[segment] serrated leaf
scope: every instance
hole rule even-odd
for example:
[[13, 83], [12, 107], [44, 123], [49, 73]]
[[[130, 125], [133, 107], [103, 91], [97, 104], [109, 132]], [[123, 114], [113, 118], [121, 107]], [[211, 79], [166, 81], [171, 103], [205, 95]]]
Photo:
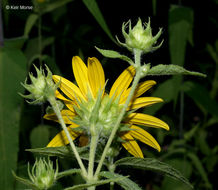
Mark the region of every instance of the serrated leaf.
[[133, 64], [135, 63], [128, 57], [124, 55], [122, 55], [118, 52], [113, 50], [106, 50], [95, 47], [103, 56], [110, 58], [117, 58], [125, 61], [132, 65]]
[[33, 188], [34, 190], [38, 190], [37, 186], [30, 181], [30, 180], [22, 178], [16, 175], [14, 171], [12, 171], [12, 174], [16, 180], [24, 184], [29, 187]]
[[124, 180], [122, 179], [126, 177], [122, 176], [119, 176], [121, 177], [114, 177], [109, 179], [103, 180], [98, 181], [94, 183], [90, 183], [84, 184], [76, 185], [72, 187], [65, 188], [64, 190], [74, 190], [85, 189], [89, 187], [96, 186], [98, 186], [106, 184], [112, 182], [116, 182], [122, 180]]
[[142, 158], [128, 157], [119, 160], [115, 162], [115, 165], [120, 166], [126, 166], [144, 170], [150, 170], [160, 172], [172, 178], [180, 181], [184, 183], [190, 187], [193, 188], [191, 184], [189, 182], [179, 171], [175, 169], [171, 166], [165, 163], [164, 163], [152, 158]]
[[99, 175], [106, 178], [111, 179], [116, 178], [114, 179], [123, 177], [124, 179], [117, 181], [113, 181], [115, 182], [125, 189], [127, 190], [131, 189], [132, 190], [141, 190], [141, 188], [137, 185], [139, 184], [137, 184], [130, 179], [126, 177], [119, 174], [112, 173], [107, 171], [103, 171], [102, 173], [101, 171]]
[[57, 176], [57, 180], [63, 177], [74, 174], [78, 174], [82, 171], [79, 169], [69, 169], [71, 170], [62, 171], [64, 172], [59, 172]]
[[[73, 158], [74, 156], [74, 155], [70, 147], [68, 146], [63, 146], [61, 147], [48, 147], [42, 148], [30, 149], [26, 149], [26, 151], [29, 151], [33, 153], [36, 153], [49, 156], [57, 156], [63, 158]], [[89, 157], [88, 152], [88, 148], [86, 147], [78, 148], [77, 146], [77, 150], [80, 155], [82, 159], [88, 160]]]
[[206, 77], [206, 75], [198, 72], [190, 71], [187, 70], [180, 66], [176, 65], [165, 65], [161, 64], [156, 66], [155, 66], [150, 69], [147, 74], [148, 75], [191, 75], [203, 77]]

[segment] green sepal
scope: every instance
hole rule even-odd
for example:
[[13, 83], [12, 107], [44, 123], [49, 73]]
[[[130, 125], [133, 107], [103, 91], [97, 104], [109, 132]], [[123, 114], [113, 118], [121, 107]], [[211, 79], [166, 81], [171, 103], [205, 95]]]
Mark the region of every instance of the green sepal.
[[126, 176], [122, 176], [122, 175], [106, 171], [101, 171], [103, 172], [100, 172], [99, 176], [104, 177], [110, 179], [120, 179], [116, 181], [113, 181], [118, 184], [123, 188], [126, 190], [130, 190], [128, 189], [135, 190], [142, 190], [136, 183], [127, 177]]
[[33, 189], [34, 190], [38, 190], [38, 187], [33, 183], [29, 180], [24, 178], [22, 178], [16, 175], [14, 171], [12, 171], [12, 174], [16, 180], [20, 182]]
[[134, 65], [134, 62], [128, 57], [124, 55], [122, 55], [118, 52], [113, 50], [106, 50], [95, 47], [103, 56], [110, 58], [117, 58], [125, 61], [129, 63], [130, 65]]
[[153, 158], [139, 158], [131, 157], [127, 157], [119, 160], [114, 163], [117, 166], [123, 166], [135, 168], [143, 170], [147, 170], [156, 171], [164, 174], [167, 175], [167, 176], [180, 181], [187, 185], [191, 188], [193, 188], [193, 187], [187, 179], [177, 170], [171, 166], [163, 162], [161, 162]]
[[148, 75], [191, 75], [203, 77], [206, 77], [206, 75], [198, 72], [189, 71], [180, 66], [176, 65], [165, 65], [161, 64], [156, 66], [155, 66], [151, 68], [150, 69], [147, 74]]

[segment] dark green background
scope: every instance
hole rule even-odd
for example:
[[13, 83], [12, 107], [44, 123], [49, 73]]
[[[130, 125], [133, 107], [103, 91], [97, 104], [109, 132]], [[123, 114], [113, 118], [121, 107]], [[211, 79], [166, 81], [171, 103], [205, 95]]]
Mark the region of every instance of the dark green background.
[[[187, 69], [207, 74], [207, 78], [202, 78], [189, 76], [177, 77], [148, 77], [143, 80], [152, 79], [157, 80], [157, 85], [144, 95], [162, 97], [165, 103], [147, 108], [142, 111], [156, 116], [167, 122], [172, 130], [168, 132], [158, 129], [148, 131], [158, 140], [162, 148], [161, 153], [141, 144], [145, 157], [154, 157], [175, 167], [189, 179], [196, 189], [217, 189], [216, 177], [218, 150], [216, 133], [218, 121], [218, 110], [217, 95], [218, 81], [217, 0], [191, 1], [168, 1], [153, 0], [144, 1], [136, 0], [132, 1], [116, 0], [48, 0], [43, 3], [27, 1], [3, 0], [1, 5], [2, 23], [0, 30], [5, 33], [0, 39], [4, 39], [4, 43], [0, 49], [0, 186], [2, 190], [22, 189], [26, 188], [15, 181], [11, 173], [12, 169], [20, 176], [27, 176], [26, 165], [28, 161], [32, 164], [36, 156], [24, 149], [44, 147], [59, 129], [57, 124], [42, 120], [47, 105], [39, 106], [28, 105], [18, 94], [18, 92], [24, 93], [24, 89], [20, 84], [25, 78], [28, 72], [33, 70], [32, 65], [47, 64], [54, 74], [62, 75], [70, 80], [74, 81], [71, 66], [71, 60], [73, 56], [78, 55], [86, 62], [88, 57], [97, 57], [101, 62], [104, 68], [106, 77], [109, 81], [106, 88], [109, 90], [117, 76], [129, 65], [123, 61], [104, 58], [93, 46], [105, 49], [112, 49], [131, 57], [134, 55], [114, 43], [116, 34], [122, 42], [121, 24], [131, 19], [133, 26], [139, 17], [146, 22], [150, 16], [153, 35], [157, 33], [160, 27], [164, 29], [161, 37], [164, 41], [162, 47], [154, 52], [143, 56], [143, 62], [153, 65], [162, 64], [174, 64], [183, 66]], [[118, 173], [128, 175], [144, 189], [167, 190], [184, 190], [189, 188], [178, 182], [153, 172], [136, 170], [125, 168], [118, 168]], [[81, 179], [77, 176], [62, 180], [52, 188], [59, 189], [81, 182]], [[6, 10], [6, 5], [26, 5], [33, 6], [34, 10]], [[62, 170], [73, 167], [69, 160], [60, 159], [60, 169]], [[128, 155], [126, 151], [122, 150], [119, 158]]]

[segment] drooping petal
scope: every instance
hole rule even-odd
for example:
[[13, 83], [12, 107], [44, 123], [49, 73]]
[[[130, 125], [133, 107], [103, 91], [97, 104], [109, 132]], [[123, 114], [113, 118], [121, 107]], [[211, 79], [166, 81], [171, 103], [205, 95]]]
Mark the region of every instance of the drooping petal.
[[161, 120], [157, 118], [146, 114], [138, 113], [132, 113], [130, 114], [125, 118], [125, 122], [129, 122], [128, 123], [141, 125], [149, 127], [159, 128], [163, 128], [167, 130], [169, 130], [169, 126], [164, 122]]
[[57, 75], [53, 75], [53, 79], [55, 83], [61, 82], [59, 87], [64, 94], [72, 100], [78, 99], [80, 98], [85, 100], [85, 98], [78, 87], [74, 84], [68, 80], [62, 77]]
[[[156, 82], [152, 80], [150, 80], [143, 82], [139, 83], [135, 91], [134, 98], [136, 98], [143, 94], [144, 93], [148, 90], [154, 85], [156, 84]], [[120, 99], [120, 104], [124, 104], [130, 92], [131, 88], [131, 87], [127, 89], [122, 95]]]
[[97, 58], [93, 57], [88, 59], [88, 78], [91, 89], [93, 93], [94, 97], [96, 97], [97, 93], [104, 88], [105, 82], [105, 78], [104, 71], [101, 64]]
[[125, 133], [120, 136], [122, 139], [126, 141], [127, 142], [123, 142], [122, 144], [125, 149], [131, 154], [135, 157], [138, 157], [143, 158], [143, 154], [141, 150], [141, 149], [138, 144], [134, 139], [129, 133], [130, 132], [126, 133]]
[[110, 91], [109, 95], [111, 98], [114, 94], [114, 98], [118, 97], [120, 94], [121, 96], [122, 97], [126, 90], [129, 86], [133, 79], [135, 74], [135, 70], [133, 66], [130, 66], [126, 69], [125, 69], [117, 79], [113, 85]]
[[[48, 147], [58, 147], [63, 146], [69, 144], [69, 141], [64, 131], [63, 130], [55, 136], [49, 143], [47, 146]], [[76, 127], [73, 125], [71, 125], [67, 128], [71, 136], [72, 140], [76, 139], [79, 135], [80, 135], [82, 134], [77, 131], [74, 131], [71, 129]]]
[[134, 125], [133, 124], [130, 128], [135, 130], [130, 130], [129, 132], [131, 135], [132, 136], [138, 140], [156, 149], [160, 152], [161, 149], [160, 146], [157, 141], [156, 141], [152, 135], [151, 135], [146, 131], [141, 128]]
[[88, 75], [88, 71], [87, 67], [84, 63], [80, 57], [76, 56], [75, 55], [72, 59], [72, 66], [74, 75], [77, 83], [81, 91], [85, 98], [86, 97], [87, 97], [88, 92], [91, 92], [92, 94], [91, 89], [89, 84]]
[[140, 97], [142, 98], [137, 98], [130, 102], [128, 107], [127, 110], [127, 111], [133, 109], [137, 109], [147, 106], [157, 103], [162, 102], [164, 101], [160, 98], [152, 97]]
[[75, 112], [74, 108], [73, 107], [73, 106], [78, 104], [77, 103], [76, 101], [73, 101], [64, 97], [57, 89], [55, 93], [56, 98], [61, 99], [67, 107], [68, 108], [73, 112]]
[[[73, 124], [73, 122], [71, 120], [75, 117], [76, 113], [69, 110], [63, 110], [62, 109], [61, 114], [66, 125], [67, 124]], [[57, 117], [55, 113], [51, 113], [53, 114], [45, 114], [43, 117], [43, 118], [48, 120], [52, 120], [56, 122], [59, 122]]]

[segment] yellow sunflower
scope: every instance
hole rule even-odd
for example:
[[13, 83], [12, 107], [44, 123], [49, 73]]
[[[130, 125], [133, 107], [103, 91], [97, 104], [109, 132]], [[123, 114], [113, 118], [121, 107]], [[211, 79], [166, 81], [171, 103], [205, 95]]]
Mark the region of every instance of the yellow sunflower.
[[[99, 111], [97, 114], [97, 126], [99, 130], [107, 131], [102, 134], [107, 136], [111, 132], [114, 122], [118, 116], [120, 111], [128, 96], [131, 89], [130, 85], [135, 75], [135, 70], [133, 66], [130, 66], [122, 72], [113, 85], [109, 93], [104, 92], [105, 82], [105, 77], [103, 69], [98, 59], [94, 57], [88, 59], [88, 68], [79, 56], [74, 56], [72, 60], [72, 66], [74, 75], [78, 86], [61, 76], [53, 75], [53, 79], [55, 83], [61, 82], [60, 83], [59, 91], [56, 91], [56, 97], [64, 102], [67, 108], [60, 111], [66, 124], [68, 124], [68, 130], [70, 133], [73, 140], [80, 136], [81, 146], [86, 145], [88, 140], [87, 135], [89, 134], [84, 132], [84, 128], [87, 128], [89, 124], [88, 120], [93, 110], [93, 107], [99, 96], [99, 92], [102, 92]], [[122, 144], [127, 151], [134, 156], [143, 158], [143, 154], [136, 140], [138, 140], [160, 151], [160, 146], [153, 136], [143, 129], [145, 127], [161, 128], [169, 130], [169, 126], [164, 122], [157, 118], [146, 114], [138, 113], [134, 112], [135, 110], [163, 101], [161, 98], [151, 97], [138, 97], [140, 96], [154, 85], [157, 83], [153, 80], [149, 80], [144, 82], [139, 83], [134, 94], [134, 96], [128, 106], [126, 115], [123, 120], [121, 125], [125, 125], [128, 126], [129, 130], [118, 130], [117, 135], [123, 139]], [[47, 147], [57, 147], [69, 144], [69, 142], [63, 130], [50, 141]], [[54, 114], [47, 114], [43, 118], [59, 122], [57, 118]], [[82, 109], [86, 110], [86, 114]], [[143, 128], [138, 126], [137, 125], [143, 126]]]

